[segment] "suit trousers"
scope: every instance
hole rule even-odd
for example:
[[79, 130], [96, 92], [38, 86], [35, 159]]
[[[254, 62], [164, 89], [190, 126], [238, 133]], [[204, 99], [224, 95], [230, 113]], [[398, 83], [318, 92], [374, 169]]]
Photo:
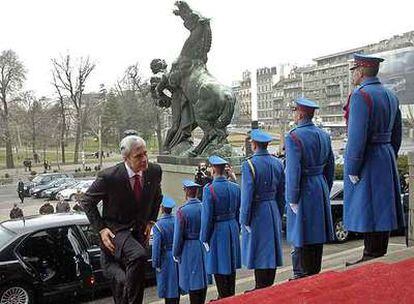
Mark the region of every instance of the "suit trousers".
[[276, 269], [256, 269], [254, 270], [255, 280], [255, 289], [259, 289], [268, 287], [273, 285], [275, 278], [276, 273]]
[[101, 260], [105, 276], [111, 280], [111, 287], [115, 304], [140, 304], [143, 302], [143, 298], [145, 285], [145, 256], [143, 247], [129, 231], [125, 231], [117, 233], [114, 239], [115, 248], [115, 256], [108, 253], [105, 249], [101, 250]]
[[206, 299], [207, 289], [208, 288], [204, 288], [204, 289], [195, 290], [191, 291], [191, 289], [189, 292], [190, 304], [204, 304]]
[[232, 296], [235, 294], [235, 283], [236, 275], [237, 274], [233, 273], [229, 275], [215, 274], [214, 273], [214, 277], [216, 284], [218, 292], [218, 298], [220, 299]]
[[367, 260], [383, 256], [387, 253], [388, 242], [389, 240], [390, 232], [386, 231], [388, 232], [374, 232], [364, 233], [364, 245], [363, 260]]
[[296, 278], [313, 275], [318, 273], [321, 271], [321, 267], [323, 250], [323, 244], [313, 244], [309, 245], [305, 245], [302, 247], [295, 247], [292, 253], [292, 261], [294, 276]]

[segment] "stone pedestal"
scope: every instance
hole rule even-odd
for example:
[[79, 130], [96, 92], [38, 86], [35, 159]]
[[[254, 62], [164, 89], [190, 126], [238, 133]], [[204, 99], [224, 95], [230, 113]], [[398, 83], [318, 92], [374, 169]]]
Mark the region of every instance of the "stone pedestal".
[[409, 208], [408, 221], [407, 226], [408, 224], [408, 246], [414, 246], [414, 152], [410, 152], [408, 156], [409, 168]]
[[[184, 200], [184, 193], [182, 189], [182, 179], [189, 179], [194, 180], [197, 167], [201, 163], [208, 163], [208, 159], [200, 157], [190, 158], [192, 157], [180, 157], [168, 155], [159, 155], [157, 158], [157, 162], [161, 167], [163, 171], [162, 186], [163, 194], [170, 196], [176, 201], [177, 205], [181, 205]], [[230, 158], [225, 158], [232, 166], [239, 181], [240, 179], [240, 171], [242, 162], [246, 158], [242, 157], [232, 157]]]

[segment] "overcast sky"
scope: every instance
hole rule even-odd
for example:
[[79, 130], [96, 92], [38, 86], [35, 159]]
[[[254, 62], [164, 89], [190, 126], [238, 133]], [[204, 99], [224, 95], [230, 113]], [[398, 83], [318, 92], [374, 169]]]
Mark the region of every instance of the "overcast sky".
[[[69, 0], [0, 0], [1, 15], [0, 20], [0, 50], [13, 49], [24, 63], [28, 71], [25, 89], [34, 90], [39, 97], [43, 95], [49, 96], [54, 92], [51, 86], [50, 59], [68, 53], [77, 56], [90, 56], [97, 66], [90, 79], [87, 91], [97, 91], [99, 83], [103, 83], [109, 88], [128, 66], [138, 61], [145, 76], [150, 77], [149, 62], [156, 57], [165, 58], [169, 63], [177, 57], [188, 34], [180, 18], [172, 14], [174, 1], [166, 0]], [[414, 30], [414, 2], [410, 0], [376, 1], [347, 0], [290, 0], [286, 1], [266, 0], [188, 0], [189, 4], [203, 15], [211, 18], [213, 41], [208, 63], [209, 70], [220, 80], [227, 84], [240, 78], [242, 71], [251, 66], [269, 66], [281, 63], [307, 64], [312, 62], [312, 58], [376, 42], [404, 32]]]

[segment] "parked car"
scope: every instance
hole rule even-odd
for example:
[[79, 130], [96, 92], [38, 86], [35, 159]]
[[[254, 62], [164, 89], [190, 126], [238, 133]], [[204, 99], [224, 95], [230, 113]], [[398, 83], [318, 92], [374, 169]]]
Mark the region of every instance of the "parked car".
[[[87, 218], [84, 214], [74, 213], [62, 214], [38, 215], [16, 220], [11, 220], [0, 223], [0, 303], [25, 303], [30, 304], [41, 299], [45, 299], [53, 303], [58, 303], [57, 299], [63, 296], [90, 295], [96, 290], [109, 287], [110, 282], [104, 277], [100, 263], [99, 237], [91, 228]], [[145, 266], [145, 275], [148, 280], [153, 280], [155, 275], [151, 265], [151, 248], [152, 240], [150, 240], [147, 262]]]
[[70, 181], [71, 181], [75, 180], [73, 178], [65, 177], [66, 178], [61, 178], [55, 179], [46, 184], [41, 184], [34, 187], [30, 189], [30, 195], [35, 198], [41, 198], [45, 197], [44, 192], [46, 190], [51, 188], [58, 187]]
[[94, 180], [82, 180], [84, 181], [79, 181], [79, 183], [74, 186], [63, 190], [58, 193], [57, 198], [63, 197], [64, 200], [67, 200], [74, 201], [78, 190], [82, 193], [85, 193]]
[[25, 196], [30, 196], [30, 189], [36, 186], [46, 184], [56, 179], [68, 177], [72, 177], [70, 174], [66, 173], [47, 173], [43, 174], [40, 174], [36, 176], [33, 180], [24, 184], [24, 192]]
[[61, 191], [68, 188], [73, 187], [75, 187], [79, 182], [79, 180], [75, 180], [73, 179], [69, 181], [68, 182], [61, 185], [60, 186], [51, 188], [44, 191], [44, 197], [49, 198], [49, 200], [56, 200], [57, 198], [57, 194]]
[[[350, 238], [351, 234], [345, 229], [343, 219], [343, 194], [344, 188], [343, 181], [334, 181], [330, 196], [332, 216], [334, 225], [334, 229], [336, 240], [339, 242], [345, 242]], [[403, 192], [401, 195], [401, 202], [403, 206], [403, 211], [405, 219], [405, 225], [407, 225], [408, 211], [408, 192]], [[401, 230], [393, 231], [393, 234], [403, 235], [405, 229], [399, 229]]]

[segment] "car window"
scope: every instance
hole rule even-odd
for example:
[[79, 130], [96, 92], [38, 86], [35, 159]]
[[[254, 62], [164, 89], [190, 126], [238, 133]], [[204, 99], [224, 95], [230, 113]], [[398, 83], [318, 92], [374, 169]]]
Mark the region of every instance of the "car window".
[[0, 226], [0, 248], [1, 248], [5, 245], [14, 237], [14, 233]]
[[99, 235], [95, 232], [89, 224], [85, 225], [81, 225], [80, 227], [84, 233], [88, 241], [92, 247], [99, 247], [100, 245], [100, 239]]
[[35, 233], [27, 237], [18, 248], [17, 251], [23, 261], [27, 263], [31, 268], [35, 270], [43, 281], [60, 282], [70, 282], [78, 276], [78, 272], [74, 262], [74, 258], [79, 255], [83, 256], [85, 252], [82, 248], [76, 228], [69, 226], [64, 227], [57, 227], [44, 230]]

